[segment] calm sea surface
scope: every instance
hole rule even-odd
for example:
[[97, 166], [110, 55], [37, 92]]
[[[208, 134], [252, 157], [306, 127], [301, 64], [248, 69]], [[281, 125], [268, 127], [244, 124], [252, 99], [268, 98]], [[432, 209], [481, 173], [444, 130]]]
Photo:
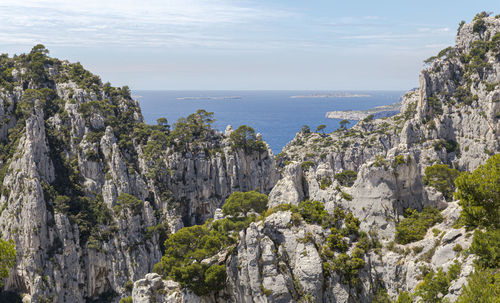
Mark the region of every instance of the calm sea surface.
[[391, 104], [398, 101], [404, 92], [400, 91], [357, 91], [348, 93], [360, 95], [369, 95], [369, 97], [308, 98], [289, 98], [293, 96], [300, 96], [318, 94], [331, 94], [336, 92], [316, 91], [133, 91], [134, 98], [139, 100], [144, 118], [148, 124], [154, 124], [159, 117], [166, 117], [171, 125], [178, 119], [202, 109], [213, 112], [216, 120], [214, 127], [222, 132], [230, 123], [235, 129], [239, 126], [245, 124], [252, 127], [263, 135], [263, 139], [269, 144], [275, 154], [279, 153], [286, 144], [291, 141], [303, 125], [309, 125], [313, 132], [318, 125], [323, 124], [327, 125], [325, 131], [330, 132], [338, 129], [340, 120], [324, 118], [326, 112], [336, 110], [364, 110], [377, 106]]

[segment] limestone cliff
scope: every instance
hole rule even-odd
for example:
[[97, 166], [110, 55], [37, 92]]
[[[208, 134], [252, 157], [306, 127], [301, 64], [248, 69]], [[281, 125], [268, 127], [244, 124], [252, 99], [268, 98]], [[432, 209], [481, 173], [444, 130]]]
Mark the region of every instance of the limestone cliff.
[[[456, 278], [447, 289], [446, 299], [455, 301], [472, 270], [473, 255], [460, 254], [460, 249], [467, 249], [471, 242], [471, 232], [455, 225], [461, 210], [456, 201], [447, 201], [441, 193], [423, 183], [425, 169], [436, 163], [443, 163], [462, 171], [474, 169], [492, 155], [500, 152], [500, 18], [478, 16], [484, 26], [475, 26], [475, 22], [461, 25], [456, 38], [456, 45], [440, 52], [438, 56], [429, 59], [420, 76], [420, 87], [403, 95], [401, 114], [393, 117], [373, 120], [364, 119], [349, 129], [341, 129], [331, 134], [299, 133], [276, 158], [283, 175], [269, 194], [270, 204], [277, 211], [240, 231], [237, 247], [230, 253], [225, 253], [220, 261], [227, 269], [226, 288], [212, 296], [198, 297], [172, 281], [162, 281], [159, 276], [152, 274], [134, 284], [133, 302], [150, 302], [153, 297], [162, 302], [370, 302], [383, 291], [393, 298], [402, 291], [414, 292], [428, 270], [449, 269], [457, 262], [462, 265]], [[288, 209], [280, 209], [280, 205], [297, 205], [305, 199], [320, 201], [332, 217], [339, 209], [350, 212], [360, 220], [360, 228], [365, 236], [344, 238], [348, 246], [347, 254], [336, 254], [333, 266], [336, 270], [331, 270], [332, 263], [325, 255], [325, 244], [332, 240], [333, 231], [317, 224], [300, 221]], [[426, 206], [433, 206], [441, 210], [442, 219], [421, 240], [408, 244], [394, 244], [395, 225], [402, 220], [406, 208], [421, 210]], [[343, 183], [338, 173], [353, 170], [356, 176], [352, 184]], [[361, 239], [373, 244], [363, 244], [363, 254], [359, 253]], [[353, 268], [355, 258], [360, 263]]]
[[213, 214], [231, 192], [258, 189], [265, 193], [270, 191], [279, 176], [271, 150], [248, 152], [232, 147], [229, 137], [210, 128], [210, 113], [200, 112], [180, 122], [172, 131], [164, 121], [156, 126], [146, 126], [137, 101], [132, 100], [128, 88], [115, 88], [101, 82], [99, 78], [84, 70], [81, 65], [50, 58], [44, 46], [36, 46], [30, 53], [12, 58], [1, 56], [0, 100], [1, 184], [0, 236], [16, 243], [17, 262], [5, 284], [5, 290], [20, 292], [33, 302], [77, 302], [110, 300], [125, 291], [126, 284], [145, 276], [161, 258], [161, 246], [166, 235], [186, 225], [201, 223]]

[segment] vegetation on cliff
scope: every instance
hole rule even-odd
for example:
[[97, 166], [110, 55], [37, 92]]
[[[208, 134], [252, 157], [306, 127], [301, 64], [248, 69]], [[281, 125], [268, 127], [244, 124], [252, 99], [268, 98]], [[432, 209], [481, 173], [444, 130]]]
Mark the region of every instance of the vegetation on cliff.
[[12, 267], [14, 266], [16, 258], [16, 253], [15, 244], [11, 241], [6, 241], [0, 238], [0, 290], [3, 286], [3, 279], [7, 278]]

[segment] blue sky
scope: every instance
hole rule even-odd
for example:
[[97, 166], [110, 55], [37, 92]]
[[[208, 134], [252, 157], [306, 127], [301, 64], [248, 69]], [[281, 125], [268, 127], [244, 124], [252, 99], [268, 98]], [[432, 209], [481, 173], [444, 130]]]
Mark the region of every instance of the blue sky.
[[216, 0], [154, 0], [150, 1], [104, 0], [69, 1], [63, 0], [40, 1], [34, 0], [0, 0], [0, 52], [9, 54], [27, 52], [34, 44], [43, 43], [55, 57], [81, 62], [85, 67], [115, 85], [128, 85], [134, 89], [237, 89], [358, 90], [385, 89], [404, 90], [417, 86], [418, 74], [424, 59], [452, 44], [460, 20], [470, 21], [475, 14], [484, 10], [500, 14], [500, 0], [466, 1], [457, 0], [385, 1], [288, 0], [262, 1]]

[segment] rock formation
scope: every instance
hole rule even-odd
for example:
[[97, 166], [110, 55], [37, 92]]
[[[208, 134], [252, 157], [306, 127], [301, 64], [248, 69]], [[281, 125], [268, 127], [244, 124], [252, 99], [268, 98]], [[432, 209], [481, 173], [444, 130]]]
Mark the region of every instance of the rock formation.
[[[172, 130], [164, 119], [153, 126], [145, 125], [137, 102], [132, 100], [128, 88], [113, 88], [76, 64], [50, 58], [44, 46], [35, 46], [31, 53], [11, 58], [0, 56], [0, 184], [0, 236], [16, 243], [17, 262], [5, 284], [5, 290], [22, 293], [24, 302], [114, 302], [127, 297], [136, 302], [370, 302], [382, 293], [394, 298], [402, 291], [413, 292], [428, 270], [449, 269], [458, 261], [462, 266], [445, 297], [453, 302], [472, 271], [474, 256], [460, 254], [456, 247], [467, 249], [471, 243], [471, 232], [455, 224], [460, 212], [459, 205], [422, 181], [426, 168], [440, 162], [462, 171], [471, 171], [500, 150], [500, 18], [481, 16], [484, 27], [478, 30], [473, 23], [460, 26], [455, 46], [430, 59], [420, 76], [420, 87], [403, 95], [400, 114], [387, 118], [361, 121], [349, 129], [340, 129], [330, 134], [300, 133], [275, 157], [259, 135], [254, 134], [258, 148], [241, 148], [232, 139], [233, 129], [229, 126], [224, 134], [211, 129], [211, 114], [201, 110], [178, 122]], [[185, 226], [201, 224], [209, 219], [225, 220], [220, 208], [231, 192], [255, 190], [269, 195], [270, 210], [240, 230], [233, 245], [202, 262], [224, 264], [227, 278], [223, 289], [206, 296], [198, 296], [180, 284], [153, 273], [153, 266], [161, 260], [164, 238]], [[405, 244], [394, 244], [396, 224], [404, 218], [406, 209], [423, 210], [427, 205], [440, 209], [442, 218], [420, 240]], [[325, 208], [324, 222], [298, 215], [303, 200], [319, 201], [314, 207]], [[343, 181], [339, 174], [350, 170], [353, 183]], [[335, 252], [326, 245], [341, 247], [342, 253]]]
[[[225, 289], [211, 297], [196, 297], [187, 290], [177, 290], [175, 299], [164, 298], [163, 302], [187, 301], [192, 302], [370, 302], [382, 292], [393, 298], [403, 291], [414, 292], [427, 271], [442, 268], [446, 271], [457, 262], [461, 265], [458, 277], [452, 281], [445, 298], [455, 301], [473, 268], [474, 255], [459, 254], [461, 249], [467, 249], [472, 242], [471, 232], [455, 225], [461, 210], [456, 201], [447, 202], [441, 193], [421, 182], [426, 168], [436, 163], [442, 163], [461, 170], [473, 170], [490, 156], [500, 151], [500, 49], [500, 19], [483, 16], [486, 28], [480, 32], [474, 31], [474, 23], [462, 25], [456, 39], [456, 46], [442, 51], [439, 55], [431, 59], [420, 75], [420, 87], [403, 95], [401, 113], [393, 117], [361, 121], [349, 129], [342, 129], [326, 135], [315, 133], [299, 133], [276, 158], [283, 174], [269, 194], [269, 207], [277, 207], [277, 211], [240, 232], [237, 249], [224, 260], [227, 270], [227, 284]], [[330, 230], [315, 224], [294, 221], [289, 210], [279, 210], [279, 205], [297, 205], [304, 199], [320, 201], [331, 215], [339, 208], [360, 218], [360, 229], [368, 234], [370, 239], [381, 243], [382, 247], [368, 249], [363, 256], [364, 265], [357, 274], [358, 282], [353, 284], [345, 273], [328, 271], [325, 267], [324, 245], [331, 234]], [[402, 220], [406, 208], [421, 210], [427, 206], [432, 206], [442, 210], [443, 220], [433, 226], [421, 240], [406, 244], [394, 244], [395, 224]], [[335, 175], [346, 170], [356, 171], [357, 176], [353, 186], [342, 185]], [[478, 47], [489, 42], [491, 46], [479, 59], [474, 57]], [[147, 279], [136, 282], [134, 290], [140, 288], [143, 293]], [[349, 238], [351, 258], [356, 247]]]

